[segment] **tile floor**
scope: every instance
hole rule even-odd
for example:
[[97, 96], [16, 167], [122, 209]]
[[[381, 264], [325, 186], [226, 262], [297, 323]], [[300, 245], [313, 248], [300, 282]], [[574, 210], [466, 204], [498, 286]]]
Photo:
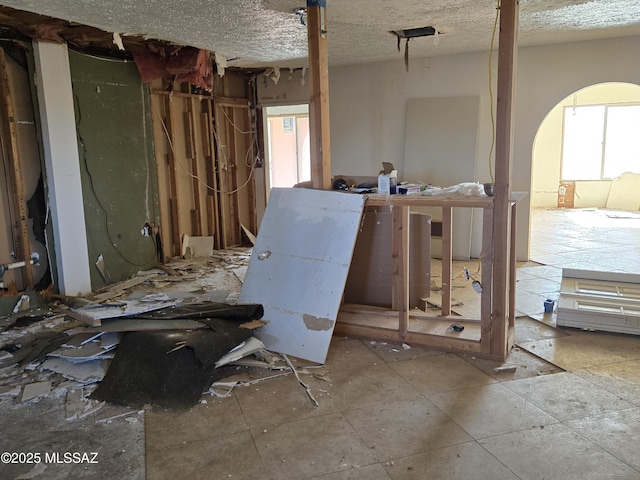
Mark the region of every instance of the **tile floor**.
[[[631, 271], [640, 269], [640, 218], [624, 219], [599, 211], [534, 211], [531, 261], [518, 266], [517, 345], [506, 362], [517, 367], [515, 372], [495, 373], [492, 369], [500, 363], [430, 350], [348, 338], [334, 338], [326, 364], [327, 375], [314, 375], [310, 368], [302, 375], [320, 404], [314, 408], [294, 377], [284, 376], [236, 389], [229, 399], [209, 399], [186, 413], [148, 412], [145, 418], [147, 479], [321, 479], [328, 480], [481, 479], [640, 479], [640, 338], [556, 328], [554, 314], [544, 314], [543, 299], [557, 296], [562, 267]], [[454, 295], [465, 296], [466, 289], [462, 283]]]

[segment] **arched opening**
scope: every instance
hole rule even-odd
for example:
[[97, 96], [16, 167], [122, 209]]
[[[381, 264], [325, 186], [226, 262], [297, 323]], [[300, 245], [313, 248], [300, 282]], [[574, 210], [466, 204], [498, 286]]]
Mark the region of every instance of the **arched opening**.
[[603, 83], [584, 88], [567, 96], [549, 111], [536, 133], [532, 154], [530, 260], [565, 268], [577, 268], [610, 271], [629, 271], [640, 263], [629, 259], [630, 254], [640, 255], [635, 249], [632, 234], [636, 239], [640, 228], [640, 100], [640, 86], [627, 83]]

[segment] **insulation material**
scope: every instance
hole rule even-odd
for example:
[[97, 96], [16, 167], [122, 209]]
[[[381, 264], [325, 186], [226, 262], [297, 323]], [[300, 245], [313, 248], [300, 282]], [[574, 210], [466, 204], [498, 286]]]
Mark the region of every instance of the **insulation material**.
[[210, 91], [213, 87], [213, 74], [211, 54], [209, 51], [197, 49], [192, 47], [183, 47], [170, 54], [163, 52], [156, 53], [150, 52], [133, 54], [142, 82], [150, 82], [158, 78], [162, 78], [166, 81], [187, 82]]
[[[392, 213], [390, 207], [366, 207], [357, 240], [345, 289], [345, 302], [392, 308]], [[409, 307], [416, 308], [421, 304], [420, 300], [430, 296], [430, 254], [431, 216], [413, 211], [410, 216], [409, 267], [410, 280]]]
[[570, 269], [563, 269], [563, 274], [560, 297], [557, 312], [557, 326], [563, 326], [594, 330], [640, 335], [640, 275], [614, 272], [604, 272]]
[[318, 190], [276, 188], [272, 190], [239, 298], [239, 303], [258, 303], [263, 305], [266, 324], [254, 335], [263, 342], [267, 349], [321, 363], [325, 361], [342, 296], [364, 205], [364, 197], [346, 193]]

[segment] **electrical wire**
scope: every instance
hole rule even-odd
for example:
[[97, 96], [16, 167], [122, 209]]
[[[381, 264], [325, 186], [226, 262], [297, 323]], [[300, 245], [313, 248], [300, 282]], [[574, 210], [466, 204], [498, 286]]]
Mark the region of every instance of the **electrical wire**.
[[497, 29], [500, 10], [500, 0], [497, 0], [496, 11], [490, 45], [488, 70], [489, 72], [489, 85], [490, 107], [491, 124], [492, 128], [491, 143], [488, 160], [489, 168], [489, 173], [492, 183], [495, 183], [493, 172], [492, 161], [493, 153], [495, 146], [496, 126], [494, 110], [492, 70], [493, 48], [494, 50], [495, 37]]
[[[238, 187], [230, 191], [223, 191], [213, 187], [201, 179], [199, 175], [194, 174], [178, 159], [165, 122], [159, 112], [157, 114], [163, 127], [164, 132], [170, 149], [173, 154], [174, 161], [178, 164], [185, 174], [191, 178], [195, 179], [200, 185], [212, 191], [217, 193], [230, 195], [236, 193], [247, 186], [253, 177], [254, 172], [256, 165], [255, 161], [250, 162], [249, 159], [253, 148], [248, 148], [244, 160], [245, 165], [250, 168], [246, 181]], [[252, 139], [251, 146], [257, 146], [257, 140], [253, 134], [255, 130], [244, 131], [234, 124], [224, 110], [222, 109], [230, 124], [238, 131], [243, 134], [252, 134]], [[226, 166], [229, 162], [222, 148], [220, 149]], [[213, 129], [213, 134], [217, 144], [220, 144], [217, 134], [216, 129]], [[214, 167], [214, 171], [220, 173], [220, 171]]]

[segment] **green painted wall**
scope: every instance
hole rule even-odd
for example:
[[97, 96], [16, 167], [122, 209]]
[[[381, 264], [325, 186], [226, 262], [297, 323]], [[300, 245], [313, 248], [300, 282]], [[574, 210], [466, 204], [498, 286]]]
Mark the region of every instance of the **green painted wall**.
[[155, 236], [142, 236], [141, 231], [146, 222], [159, 224], [159, 207], [156, 168], [153, 147], [148, 88], [141, 81], [134, 63], [100, 58], [69, 51], [83, 187], [83, 192], [92, 286], [94, 290], [106, 284], [95, 264], [99, 255], [103, 256], [108, 273], [114, 282], [127, 279], [137, 272], [157, 265]]

